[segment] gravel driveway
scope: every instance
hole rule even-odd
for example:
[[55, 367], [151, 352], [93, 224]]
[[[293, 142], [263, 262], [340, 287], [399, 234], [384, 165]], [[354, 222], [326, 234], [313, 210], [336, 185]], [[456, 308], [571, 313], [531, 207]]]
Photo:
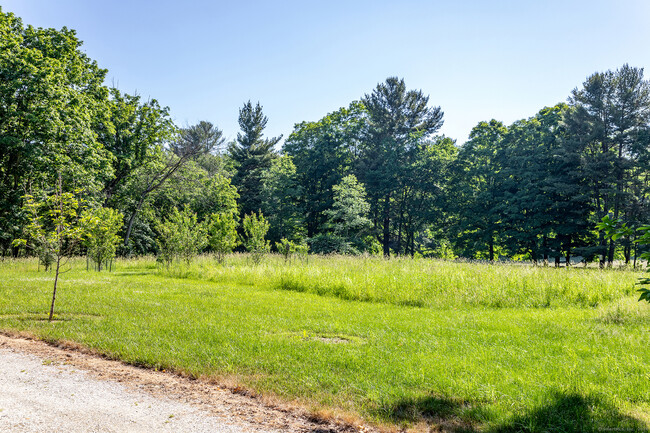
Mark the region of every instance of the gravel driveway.
[[184, 432], [218, 432], [228, 433], [251, 432], [321, 432], [366, 431], [366, 428], [312, 422], [303, 414], [265, 404], [260, 401], [202, 381], [192, 381], [175, 375], [138, 368], [85, 353], [50, 346], [42, 342], [19, 338], [11, 338], [0, 334], [0, 432], [141, 432], [145, 433]]

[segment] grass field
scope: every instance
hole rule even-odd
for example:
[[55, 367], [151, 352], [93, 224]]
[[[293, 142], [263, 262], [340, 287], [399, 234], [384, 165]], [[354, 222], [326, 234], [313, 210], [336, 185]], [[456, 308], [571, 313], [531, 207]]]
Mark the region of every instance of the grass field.
[[169, 270], [157, 268], [153, 258], [116, 262], [114, 273], [85, 271], [85, 262], [79, 259], [62, 278], [55, 311], [57, 321], [47, 322], [53, 275], [38, 270], [34, 260], [0, 262], [0, 330], [26, 331], [48, 340], [71, 340], [130, 363], [234, 382], [252, 390], [302, 404], [316, 411], [332, 409], [387, 426], [422, 428], [437, 424], [450, 431], [532, 432], [650, 431], [650, 305], [636, 302], [635, 284], [640, 272], [575, 268], [565, 269], [420, 260], [385, 260], [372, 258], [310, 257], [308, 261], [286, 264], [277, 256], [256, 267], [243, 256], [232, 256], [222, 267], [206, 256], [190, 267], [179, 265]]

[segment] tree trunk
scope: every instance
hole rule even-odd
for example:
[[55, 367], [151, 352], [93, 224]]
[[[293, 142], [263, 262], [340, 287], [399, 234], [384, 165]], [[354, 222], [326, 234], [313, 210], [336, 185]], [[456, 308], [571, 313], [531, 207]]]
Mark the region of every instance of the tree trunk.
[[135, 218], [137, 214], [141, 208], [144, 202], [145, 196], [143, 195], [140, 199], [133, 212], [129, 219], [129, 221], [127, 227], [127, 231], [125, 235], [124, 244], [125, 247], [128, 247], [128, 245], [132, 228]]
[[388, 194], [385, 199], [384, 207], [383, 226], [383, 253], [385, 257], [390, 257], [390, 194]]
[[52, 321], [55, 303], [57, 288], [59, 272], [60, 272], [60, 264], [61, 258], [59, 255], [57, 258], [56, 264], [55, 277], [53, 293], [50, 311], [48, 321]]
[[612, 267], [613, 263], [614, 257], [615, 244], [613, 240], [610, 240], [608, 249], [607, 260], [607, 267]]

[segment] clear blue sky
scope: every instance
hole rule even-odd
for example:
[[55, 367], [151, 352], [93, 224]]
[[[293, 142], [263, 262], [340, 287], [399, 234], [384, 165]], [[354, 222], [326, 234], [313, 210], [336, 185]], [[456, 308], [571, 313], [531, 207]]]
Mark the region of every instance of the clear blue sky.
[[637, 67], [650, 67], [650, 2], [646, 0], [440, 1], [327, 0], [274, 1], [179, 1], [2, 0], [2, 10], [20, 16], [25, 23], [41, 27], [73, 28], [84, 43], [82, 49], [108, 71], [107, 84], [116, 83], [121, 90], [155, 98], [169, 107], [176, 123], [183, 127], [203, 119], [213, 122], [231, 139], [236, 136], [238, 110], [247, 100], [260, 101], [268, 118], [267, 136], [289, 135], [295, 123], [317, 119], [371, 92], [376, 85], [390, 76], [403, 77], [409, 89], [420, 89], [430, 97], [430, 105], [440, 105], [446, 116], [441, 132], [464, 143], [472, 127], [480, 121], [495, 118], [507, 123], [533, 115], [542, 107], [561, 102], [593, 72], [619, 68], [624, 62]]

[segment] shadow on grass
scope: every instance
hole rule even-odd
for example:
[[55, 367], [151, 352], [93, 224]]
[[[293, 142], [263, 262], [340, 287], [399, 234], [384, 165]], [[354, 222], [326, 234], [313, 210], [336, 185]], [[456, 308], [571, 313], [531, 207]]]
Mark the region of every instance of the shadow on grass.
[[599, 398], [595, 397], [557, 392], [551, 396], [548, 404], [517, 415], [499, 424], [489, 426], [490, 420], [495, 421], [495, 414], [477, 404], [433, 395], [416, 398], [408, 398], [378, 407], [375, 411], [375, 415], [388, 421], [404, 426], [420, 423], [425, 423], [438, 431], [457, 433], [481, 432], [498, 433], [532, 432], [547, 433], [625, 433], [638, 432], [650, 433], [648, 426], [642, 421], [622, 413], [618, 409]]
[[537, 432], [577, 433], [598, 432], [602, 433], [611, 432], [649, 432], [647, 425], [641, 421], [621, 413], [615, 408], [597, 398], [584, 396], [576, 394], [568, 394], [556, 393], [553, 397], [553, 401], [546, 405], [535, 409], [525, 414], [514, 417], [507, 422], [493, 429], [487, 430], [492, 433]]
[[375, 410], [376, 415], [396, 424], [405, 425], [424, 422], [437, 427], [445, 431], [457, 433], [476, 432], [477, 420], [482, 419], [482, 408], [467, 402], [434, 395], [416, 398], [406, 398], [393, 403], [382, 405]]

